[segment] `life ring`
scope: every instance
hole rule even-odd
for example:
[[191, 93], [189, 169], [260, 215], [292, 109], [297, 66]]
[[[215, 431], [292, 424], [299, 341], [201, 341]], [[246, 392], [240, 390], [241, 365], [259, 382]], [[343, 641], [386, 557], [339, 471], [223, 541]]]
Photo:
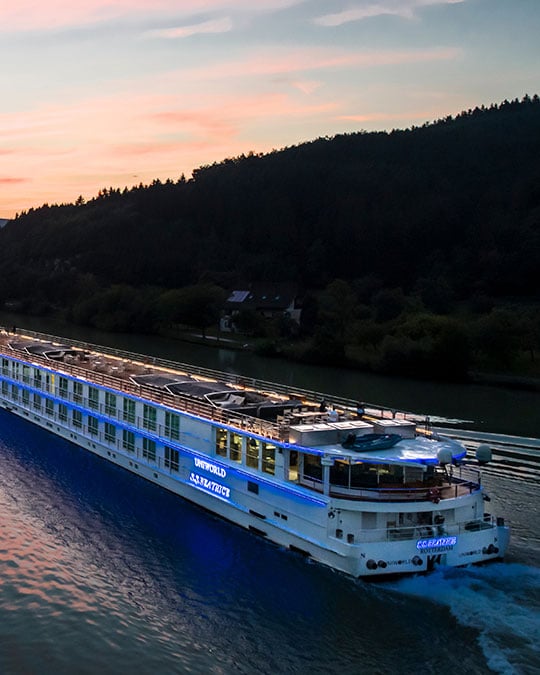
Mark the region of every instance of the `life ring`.
[[429, 489], [428, 495], [429, 499], [434, 503], [437, 504], [440, 502], [441, 498], [441, 494], [439, 488], [435, 487]]

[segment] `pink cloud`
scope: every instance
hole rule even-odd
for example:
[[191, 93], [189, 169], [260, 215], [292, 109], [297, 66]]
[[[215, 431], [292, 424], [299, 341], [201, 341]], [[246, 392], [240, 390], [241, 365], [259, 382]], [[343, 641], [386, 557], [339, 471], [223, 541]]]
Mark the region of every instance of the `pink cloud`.
[[214, 34], [227, 32], [231, 30], [233, 25], [230, 18], [226, 17], [225, 18], [213, 20], [167, 29], [149, 31], [145, 34], [149, 37], [168, 39], [174, 39], [190, 37], [199, 34]]
[[135, 16], [154, 17], [166, 15], [172, 17], [188, 16], [199, 13], [207, 13], [227, 10], [257, 12], [283, 9], [300, 3], [301, 0], [237, 0], [161, 0], [154, 0], [150, 3], [146, 0], [88, 0], [77, 2], [73, 0], [49, 0], [45, 2], [37, 2], [33, 0], [18, 0], [12, 3], [2, 2], [0, 6], [0, 32], [19, 30], [53, 29], [61, 27], [87, 25], [125, 17], [133, 18]]
[[457, 48], [444, 48], [397, 50], [368, 50], [352, 52], [321, 48], [291, 49], [275, 48], [270, 51], [261, 51], [250, 55], [249, 59], [222, 62], [194, 68], [190, 71], [181, 73], [184, 78], [192, 80], [211, 79], [230, 79], [238, 77], [254, 77], [349, 68], [366, 68], [370, 67], [451, 60], [461, 57], [462, 51]]

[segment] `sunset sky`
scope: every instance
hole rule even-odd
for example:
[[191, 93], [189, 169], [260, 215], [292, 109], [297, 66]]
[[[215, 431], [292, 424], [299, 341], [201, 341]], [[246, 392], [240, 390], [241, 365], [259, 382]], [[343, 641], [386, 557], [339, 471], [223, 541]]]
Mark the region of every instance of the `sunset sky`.
[[411, 127], [478, 105], [540, 93], [540, 0], [0, 0], [0, 217], [12, 217], [16, 212], [46, 203], [72, 202], [80, 195], [90, 199], [103, 187], [120, 187], [189, 175], [195, 167], [251, 151], [264, 152], [318, 137], [347, 132]]

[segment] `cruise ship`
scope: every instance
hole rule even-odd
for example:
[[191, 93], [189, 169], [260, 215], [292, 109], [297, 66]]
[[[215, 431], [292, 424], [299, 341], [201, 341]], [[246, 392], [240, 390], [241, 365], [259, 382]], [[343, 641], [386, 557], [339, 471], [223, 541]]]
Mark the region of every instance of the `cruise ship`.
[[466, 462], [466, 449], [454, 440], [434, 434], [428, 426], [409, 416], [331, 395], [327, 395], [29, 331], [3, 329], [0, 334], [0, 404], [5, 410], [45, 429], [280, 546], [355, 577], [429, 572], [438, 566], [462, 566], [503, 558], [510, 537], [503, 519], [484, 512], [486, 498], [481, 481], [481, 464], [489, 459], [489, 449], [482, 446], [476, 461]]

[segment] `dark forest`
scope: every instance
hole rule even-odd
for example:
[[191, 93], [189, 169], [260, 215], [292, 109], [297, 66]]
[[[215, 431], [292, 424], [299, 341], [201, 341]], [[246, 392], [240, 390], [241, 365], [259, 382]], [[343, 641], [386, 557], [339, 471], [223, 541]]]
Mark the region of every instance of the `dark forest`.
[[0, 305], [23, 312], [63, 314], [68, 320], [108, 330], [162, 332], [180, 324], [212, 330], [228, 292], [261, 281], [294, 283], [303, 302], [302, 325], [293, 327], [285, 320], [266, 322], [242, 317], [258, 349], [308, 361], [342, 363], [377, 371], [417, 376], [463, 378], [474, 369], [539, 376], [536, 353], [540, 348], [540, 99], [526, 96], [522, 99], [484, 106], [405, 130], [355, 133], [317, 140], [267, 154], [240, 156], [196, 169], [190, 179], [183, 177], [125, 189], [105, 188], [87, 202], [81, 197], [74, 204], [46, 205], [19, 214], [0, 231]]

